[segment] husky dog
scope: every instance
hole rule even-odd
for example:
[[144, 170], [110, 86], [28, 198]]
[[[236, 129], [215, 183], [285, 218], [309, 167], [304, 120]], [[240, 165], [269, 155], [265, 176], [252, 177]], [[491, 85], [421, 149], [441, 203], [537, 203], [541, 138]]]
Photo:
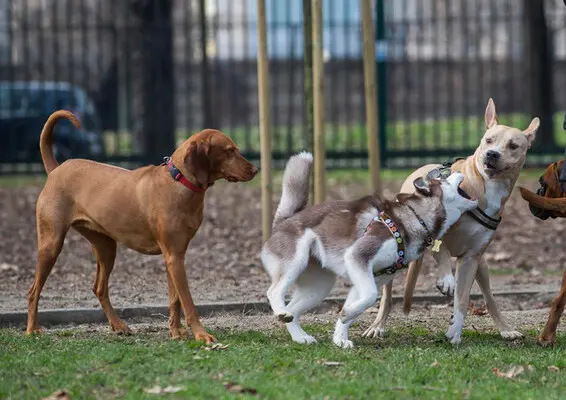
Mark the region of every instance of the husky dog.
[[[310, 153], [303, 152], [292, 157], [288, 162], [283, 176], [282, 195], [274, 220], [272, 237], [263, 245], [262, 261], [273, 282], [267, 293], [274, 314], [286, 325], [293, 340], [300, 343], [316, 343], [315, 339], [302, 329], [298, 320], [300, 316], [320, 303], [334, 286], [336, 275], [347, 277], [353, 284], [337, 320], [333, 340], [336, 345], [349, 349], [354, 345], [348, 338], [348, 328], [361, 313], [376, 302], [378, 296], [378, 288], [390, 281], [398, 269], [404, 268], [408, 262], [419, 257], [433, 240], [443, 235], [460, 217], [462, 213], [477, 207], [477, 201], [460, 196], [457, 189], [464, 176], [458, 173], [450, 176], [448, 180], [433, 180], [415, 179], [415, 194], [399, 194], [396, 201], [388, 201], [375, 194], [352, 201], [334, 201], [306, 208], [308, 197], [312, 157]], [[296, 288], [289, 304], [285, 304], [285, 294], [294, 283]]]

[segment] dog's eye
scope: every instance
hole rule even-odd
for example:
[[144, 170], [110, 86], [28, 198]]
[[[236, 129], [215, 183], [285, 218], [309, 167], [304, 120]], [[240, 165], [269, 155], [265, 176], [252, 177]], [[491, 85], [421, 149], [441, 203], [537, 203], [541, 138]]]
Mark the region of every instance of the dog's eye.
[[491, 138], [486, 138], [485, 141], [487, 144], [491, 144], [493, 141], [493, 139]]
[[509, 149], [514, 150], [515, 150], [519, 147], [516, 143], [510, 142], [508, 145]]

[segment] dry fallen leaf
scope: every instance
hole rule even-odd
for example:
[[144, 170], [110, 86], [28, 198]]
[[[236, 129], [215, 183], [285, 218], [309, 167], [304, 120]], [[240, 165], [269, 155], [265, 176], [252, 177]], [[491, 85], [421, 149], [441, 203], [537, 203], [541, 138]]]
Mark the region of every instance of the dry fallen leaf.
[[488, 314], [488, 311], [485, 305], [477, 308], [475, 307], [473, 308], [472, 313], [474, 315], [480, 316], [484, 316]]
[[0, 271], [12, 271], [17, 272], [19, 271], [19, 267], [17, 265], [5, 263], [0, 263]]
[[341, 366], [345, 364], [342, 362], [329, 361], [325, 361], [324, 363], [323, 361], [323, 365], [328, 366]]
[[254, 388], [247, 388], [234, 382], [229, 382], [224, 384], [225, 389], [233, 393], [243, 393], [247, 394], [256, 395], [258, 391]]
[[174, 386], [168, 386], [164, 388], [161, 387], [156, 385], [156, 386], [142, 390], [146, 393], [151, 394], [165, 394], [176, 393], [181, 391], [185, 389], [186, 388]]
[[43, 400], [69, 400], [71, 399], [68, 392], [65, 390], [58, 390], [49, 396], [42, 399]]
[[164, 394], [165, 393], [176, 393], [181, 391], [185, 389], [186, 388], [174, 386], [169, 386], [163, 389]]
[[511, 254], [507, 252], [497, 252], [493, 257], [494, 262], [507, 261], [511, 259], [512, 259], [512, 254]]
[[[492, 368], [492, 371], [496, 376], [509, 379], [512, 379], [526, 371], [525, 370], [525, 367], [521, 365], [516, 365], [518, 366], [514, 366], [506, 372], [501, 371], [497, 368]], [[534, 368], [530, 365], [526, 366], [527, 371], [531, 372]]]
[[549, 366], [548, 369], [549, 372], [556, 372], [560, 371], [560, 368], [556, 366], [552, 365], [553, 366]]
[[219, 350], [224, 350], [228, 349], [229, 345], [224, 345], [220, 343], [215, 343], [211, 345], [209, 345], [204, 347], [204, 350], [208, 351]]

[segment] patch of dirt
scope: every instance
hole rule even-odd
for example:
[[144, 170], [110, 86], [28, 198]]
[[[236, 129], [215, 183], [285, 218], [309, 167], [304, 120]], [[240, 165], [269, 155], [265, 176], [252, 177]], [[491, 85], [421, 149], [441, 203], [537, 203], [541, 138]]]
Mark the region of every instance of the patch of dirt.
[[[270, 281], [260, 262], [261, 228], [260, 189], [251, 185], [220, 183], [212, 188], [206, 197], [205, 219], [187, 252], [186, 265], [192, 294], [197, 303], [224, 301], [263, 301]], [[565, 224], [561, 220], [538, 221], [531, 214], [516, 190], [506, 207], [503, 221], [488, 251], [494, 290], [557, 290], [566, 255], [563, 249]], [[41, 187], [25, 187], [16, 189], [0, 188], [0, 311], [27, 309], [27, 292], [33, 281], [36, 258], [35, 204]], [[91, 290], [96, 265], [89, 243], [72, 230], [68, 235], [63, 249], [42, 293], [39, 309], [87, 307], [99, 307], [98, 301]], [[145, 256], [120, 246], [110, 283], [110, 297], [115, 307], [129, 307], [137, 305], [168, 304], [166, 272], [161, 256]], [[360, 183], [337, 184], [329, 182], [329, 199], [352, 199], [369, 193], [368, 187]], [[424, 271], [417, 288], [419, 292], [436, 294], [434, 279], [435, 271], [431, 257], [427, 256]], [[400, 186], [400, 182], [385, 182], [384, 194], [391, 198]], [[331, 295], [344, 296], [348, 289], [348, 283], [340, 279]], [[395, 292], [401, 295], [403, 278], [395, 279]], [[536, 182], [528, 182], [527, 187], [535, 188]], [[275, 194], [274, 204], [278, 202], [279, 194]]]
[[[203, 325], [208, 329], [212, 329], [218, 332], [218, 338], [222, 343], [222, 331], [256, 331], [267, 332], [278, 331], [285, 332], [285, 326], [273, 316], [267, 315], [220, 314], [202, 319]], [[451, 308], [443, 305], [428, 306], [419, 305], [406, 317], [399, 308], [394, 308], [386, 328], [412, 327], [425, 326], [432, 331], [443, 332], [448, 329], [451, 316]], [[511, 325], [525, 334], [530, 330], [540, 331], [547, 318], [547, 310], [509, 311], [511, 304], [503, 302], [502, 307], [504, 316]], [[158, 332], [166, 338], [168, 334], [167, 319], [165, 315], [161, 320], [140, 318], [127, 321], [134, 333]], [[487, 315], [476, 316], [469, 311], [464, 329], [498, 334], [491, 318]], [[351, 329], [351, 339], [355, 342], [359, 342], [365, 329], [372, 323], [378, 310], [371, 309], [359, 317]], [[70, 329], [95, 333], [113, 335], [110, 327], [106, 324], [83, 324], [81, 325], [69, 325], [46, 329], [47, 333]], [[307, 314], [301, 317], [301, 324], [323, 324], [333, 326], [338, 315], [338, 311], [330, 311], [320, 314]], [[328, 330], [326, 338], [316, 338], [320, 340], [331, 340], [332, 331]], [[557, 331], [562, 332], [566, 331], [566, 326], [560, 325]], [[380, 339], [369, 339], [378, 342]]]

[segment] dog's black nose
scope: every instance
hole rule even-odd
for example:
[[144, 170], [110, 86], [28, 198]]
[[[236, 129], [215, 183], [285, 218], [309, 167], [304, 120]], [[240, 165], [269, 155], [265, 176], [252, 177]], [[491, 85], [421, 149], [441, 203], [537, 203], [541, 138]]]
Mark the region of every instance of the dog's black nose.
[[501, 155], [498, 151], [490, 150], [488, 152], [487, 150], [486, 157], [487, 159], [495, 161], [499, 159]]

